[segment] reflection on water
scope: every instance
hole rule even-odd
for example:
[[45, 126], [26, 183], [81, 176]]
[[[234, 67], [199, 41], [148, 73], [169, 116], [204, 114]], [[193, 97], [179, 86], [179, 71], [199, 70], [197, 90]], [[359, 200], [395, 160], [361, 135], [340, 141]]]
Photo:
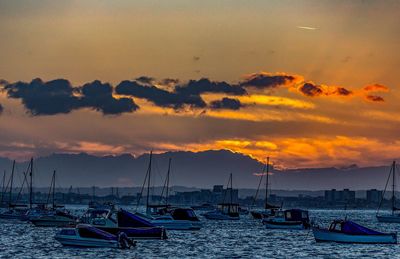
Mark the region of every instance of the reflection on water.
[[[19, 258], [23, 257], [32, 258], [56, 258], [73, 257], [98, 258], [130, 258], [135, 257], [139, 258], [152, 257], [198, 257], [205, 258], [216, 257], [283, 258], [287, 257], [304, 258], [357, 258], [362, 257], [385, 258], [395, 258], [400, 255], [400, 245], [359, 245], [324, 243], [315, 243], [312, 233], [307, 231], [266, 230], [261, 223], [252, 219], [248, 216], [242, 216], [241, 221], [208, 221], [203, 218], [204, 228], [199, 231], [168, 231], [169, 240], [138, 241], [137, 247], [130, 250], [104, 249], [70, 248], [63, 247], [53, 239], [57, 229], [51, 228], [37, 228], [28, 223], [16, 223], [4, 220], [0, 222], [0, 257]], [[378, 223], [375, 218], [375, 211], [354, 211], [310, 210], [311, 219], [321, 226], [327, 226], [331, 220], [346, 215], [350, 219], [372, 228], [387, 232], [395, 232], [400, 230], [400, 224], [388, 224]], [[82, 213], [84, 207], [74, 207], [77, 213]]]

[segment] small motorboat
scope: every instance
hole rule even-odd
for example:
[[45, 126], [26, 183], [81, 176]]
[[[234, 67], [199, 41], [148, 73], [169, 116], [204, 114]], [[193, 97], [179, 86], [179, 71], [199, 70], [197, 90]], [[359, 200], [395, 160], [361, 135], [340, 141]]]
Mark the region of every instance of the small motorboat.
[[63, 227], [68, 226], [75, 223], [78, 218], [70, 214], [68, 211], [64, 210], [55, 210], [52, 214], [46, 215], [44, 215], [30, 219], [30, 222], [34, 225], [40, 227]]
[[239, 208], [239, 204], [233, 203], [219, 203], [216, 210], [207, 212], [203, 214], [202, 214], [206, 219], [213, 220], [238, 220], [240, 219]]
[[310, 227], [308, 211], [299, 209], [291, 209], [289, 210], [281, 210], [277, 211], [275, 215], [264, 218], [261, 222], [269, 229], [289, 229], [298, 230], [307, 229]]
[[357, 224], [354, 222], [346, 220], [335, 220], [330, 225], [329, 229], [322, 229], [318, 227], [312, 227], [312, 229], [316, 242], [326, 242], [349, 243], [374, 244], [397, 244], [397, 233], [384, 233], [373, 230]]
[[146, 215], [137, 213], [135, 214], [149, 221], [154, 225], [162, 227], [168, 230], [200, 230], [203, 224], [199, 219], [193, 209], [189, 208], [179, 208], [167, 207], [164, 213], [158, 214], [153, 216], [151, 215]]
[[60, 232], [56, 234], [55, 239], [63, 245], [65, 246], [84, 247], [94, 247], [117, 248], [123, 248], [121, 249], [129, 248], [136, 245], [136, 242], [129, 239], [125, 233], [121, 232], [116, 235], [114, 235], [89, 225], [80, 224], [73, 228], [66, 228], [61, 230]]
[[89, 208], [85, 213], [79, 220], [79, 222], [91, 225], [97, 228], [105, 231], [115, 235], [120, 232], [124, 232], [129, 238], [140, 239], [167, 239], [165, 228], [157, 226], [145, 219], [122, 209], [118, 210], [114, 209], [99, 209]]

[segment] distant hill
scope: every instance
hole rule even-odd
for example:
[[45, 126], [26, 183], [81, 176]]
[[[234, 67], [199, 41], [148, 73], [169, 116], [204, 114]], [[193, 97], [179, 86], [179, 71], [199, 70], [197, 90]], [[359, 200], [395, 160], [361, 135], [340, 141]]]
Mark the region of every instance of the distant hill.
[[[145, 154], [137, 157], [127, 154], [100, 157], [83, 153], [78, 154], [54, 154], [44, 157], [40, 157], [34, 160], [34, 185], [38, 187], [44, 187], [49, 185], [53, 169], [57, 169], [57, 185], [61, 187], [75, 186], [88, 187], [93, 185], [103, 187], [112, 186], [129, 187], [133, 186], [140, 187], [143, 183], [144, 178], [148, 166], [149, 154]], [[233, 173], [233, 183], [235, 187], [253, 189], [257, 187], [259, 178], [253, 174], [261, 172], [263, 165], [258, 161], [246, 155], [225, 150], [211, 150], [200, 152], [170, 152], [153, 155], [152, 185], [163, 186], [169, 158], [172, 158], [171, 185], [204, 188], [210, 188], [214, 185], [219, 184], [226, 185], [229, 173]], [[282, 171], [272, 170], [271, 183], [273, 189], [290, 190], [321, 190], [333, 188], [340, 189], [347, 188], [359, 190], [374, 188], [383, 189], [389, 170], [389, 166], [359, 168], [355, 165], [341, 168], [316, 168], [294, 169]], [[0, 158], [0, 170], [6, 170], [9, 178], [12, 161], [6, 158]], [[22, 171], [26, 170], [27, 162], [17, 163], [16, 182], [20, 183], [22, 179]]]

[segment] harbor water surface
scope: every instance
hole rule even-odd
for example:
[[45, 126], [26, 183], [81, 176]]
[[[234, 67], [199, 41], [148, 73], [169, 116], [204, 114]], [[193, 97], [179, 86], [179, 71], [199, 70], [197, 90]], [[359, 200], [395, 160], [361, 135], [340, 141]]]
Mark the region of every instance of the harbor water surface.
[[[242, 215], [240, 221], [210, 221], [200, 217], [205, 226], [200, 231], [168, 231], [168, 240], [138, 240], [137, 247], [127, 250], [97, 248], [93, 249], [83, 248], [70, 248], [62, 246], [53, 238], [58, 229], [54, 228], [38, 228], [26, 222], [16, 222], [4, 220], [0, 221], [0, 258], [68, 258], [72, 257], [93, 258], [204, 258], [351, 258], [365, 257], [370, 258], [400, 258], [400, 245], [369, 245], [325, 243], [316, 243], [311, 231], [268, 230], [258, 221], [252, 219], [250, 215]], [[390, 224], [378, 223], [375, 217], [375, 211], [369, 210], [352, 210], [348, 211], [336, 210], [310, 210], [311, 219], [322, 227], [327, 227], [332, 219], [343, 218], [346, 214], [348, 218], [368, 227], [387, 232], [400, 232], [400, 224]], [[73, 206], [69, 209], [78, 214], [82, 214], [85, 208], [84, 206]]]

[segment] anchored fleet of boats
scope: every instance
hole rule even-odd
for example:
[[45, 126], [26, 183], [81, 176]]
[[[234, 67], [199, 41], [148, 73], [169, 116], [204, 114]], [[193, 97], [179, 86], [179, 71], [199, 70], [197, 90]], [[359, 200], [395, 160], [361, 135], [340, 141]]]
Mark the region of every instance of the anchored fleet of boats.
[[[135, 240], [152, 239], [166, 239], [168, 230], [176, 230], [197, 231], [205, 226], [193, 208], [173, 206], [168, 203], [170, 173], [171, 169], [171, 160], [169, 160], [168, 169], [162, 196], [165, 188], [165, 204], [150, 204], [152, 154], [150, 153], [149, 164], [142, 191], [147, 182], [146, 209], [145, 213], [138, 211], [138, 205], [135, 212], [119, 208], [112, 204], [90, 204], [87, 210], [79, 217], [72, 214], [63, 206], [56, 204], [55, 195], [56, 171], [53, 172], [47, 203], [43, 204], [38, 204], [34, 202], [32, 187], [33, 165], [33, 158], [30, 162], [21, 189], [21, 191], [25, 183], [29, 186], [29, 204], [17, 204], [18, 198], [13, 200], [12, 188], [15, 165], [14, 161], [11, 176], [6, 189], [4, 185], [1, 197], [2, 205], [7, 204], [0, 214], [0, 219], [27, 221], [38, 227], [58, 227], [62, 229], [55, 234], [55, 239], [65, 246], [88, 247], [102, 247], [128, 249], [137, 245]], [[201, 214], [206, 220], [240, 220], [241, 216], [249, 214], [257, 221], [247, 221], [251, 224], [258, 224], [272, 231], [290, 230], [297, 231], [305, 230], [312, 231], [316, 242], [358, 243], [367, 244], [397, 244], [397, 233], [385, 233], [370, 229], [345, 218], [333, 220], [328, 228], [322, 228], [310, 221], [308, 210], [293, 208], [283, 209], [282, 206], [275, 206], [268, 203], [269, 179], [269, 157], [259, 181], [256, 198], [265, 175], [265, 201], [264, 208], [259, 210], [253, 208], [249, 211], [240, 207], [238, 203], [233, 200], [233, 180], [231, 174], [221, 203], [215, 207], [209, 204], [194, 207], [205, 212]], [[378, 222], [391, 223], [400, 223], [400, 215], [397, 211], [395, 197], [395, 181], [396, 163], [393, 162], [385, 189], [386, 192], [390, 177], [392, 181], [392, 203], [391, 214], [380, 214], [380, 204], [376, 215]], [[4, 199], [9, 187], [8, 202]], [[3, 176], [3, 185], [5, 181], [5, 176]], [[51, 206], [46, 205], [51, 201]], [[30, 179], [30, 185], [28, 181], [28, 175]]]

